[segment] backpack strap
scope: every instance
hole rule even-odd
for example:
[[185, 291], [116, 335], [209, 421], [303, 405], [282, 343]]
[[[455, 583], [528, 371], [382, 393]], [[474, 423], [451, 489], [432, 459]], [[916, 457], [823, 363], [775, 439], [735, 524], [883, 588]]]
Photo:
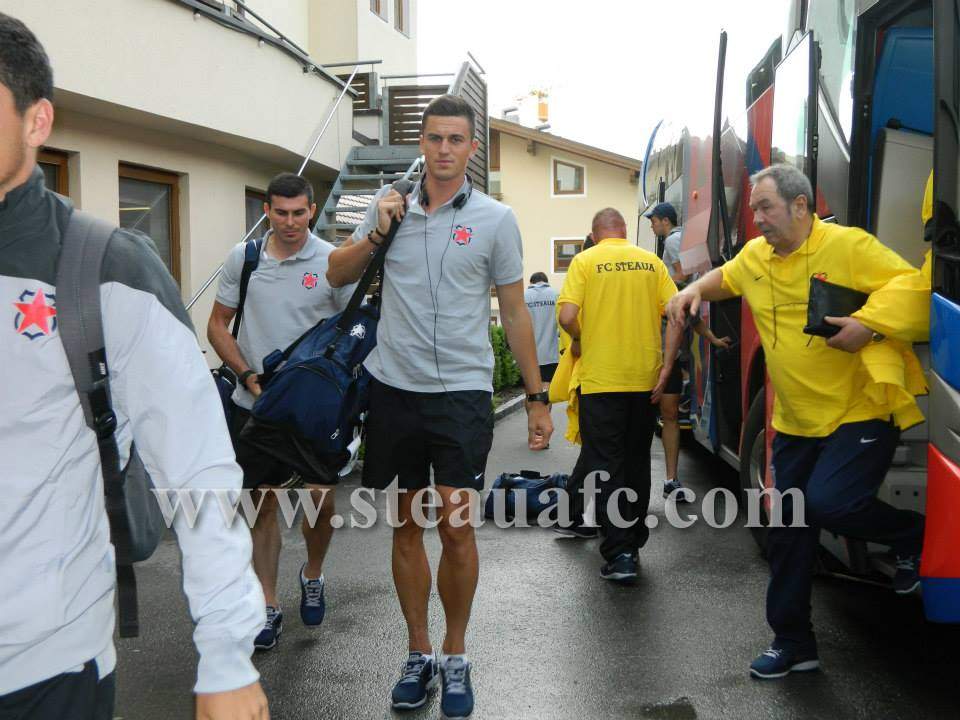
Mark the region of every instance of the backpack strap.
[[[325, 357], [330, 358], [334, 351], [336, 343], [350, 328], [352, 321], [364, 299], [366, 293], [376, 277], [384, 268], [386, 254], [396, 235], [402, 221], [393, 218], [386, 237], [382, 241], [364, 271], [346, 307], [337, 323], [338, 334], [325, 350]], [[393, 188], [406, 197], [413, 188], [413, 184], [408, 180], [401, 179], [393, 183]]]
[[101, 265], [115, 226], [76, 210], [71, 214], [62, 242], [56, 277], [58, 332], [68, 360], [87, 424], [96, 434], [104, 483], [105, 503], [116, 557], [120, 632], [121, 637], [135, 636], [138, 631], [138, 610], [135, 579], [131, 559], [130, 527], [124, 497], [124, 480], [115, 433], [117, 420], [112, 404], [104, 337], [100, 296]]
[[245, 258], [242, 268], [239, 289], [239, 300], [237, 310], [233, 322], [232, 334], [234, 339], [238, 338], [249, 282], [253, 272], [258, 266], [264, 241], [263, 237], [255, 240], [248, 240], [245, 245]]

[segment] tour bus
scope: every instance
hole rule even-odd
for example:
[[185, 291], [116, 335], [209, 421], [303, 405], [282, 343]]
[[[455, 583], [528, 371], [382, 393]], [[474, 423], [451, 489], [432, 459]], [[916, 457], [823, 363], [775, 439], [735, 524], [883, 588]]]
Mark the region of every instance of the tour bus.
[[[918, 399], [927, 422], [905, 431], [879, 497], [893, 505], [926, 513], [927, 526], [921, 569], [925, 611], [930, 620], [960, 623], [960, 467], [960, 229], [958, 225], [958, 136], [960, 112], [960, 0], [784, 0], [763, 11], [732, 12], [727, 29], [718, 33], [715, 99], [699, 116], [664, 119], [650, 136], [643, 165], [640, 212], [665, 199], [677, 206], [683, 227], [681, 262], [685, 273], [703, 273], [734, 256], [746, 241], [759, 235], [749, 208], [749, 175], [774, 162], [790, 162], [805, 171], [815, 188], [817, 214], [822, 220], [863, 227], [919, 268], [931, 243], [925, 240], [921, 206], [927, 179], [934, 171], [932, 237], [934, 261], [930, 343], [914, 346], [927, 371], [929, 395]], [[770, 487], [771, 416], [773, 400], [758, 334], [747, 305], [738, 299], [705, 305], [701, 313], [716, 335], [735, 338], [731, 351], [718, 351], [698, 337], [691, 348], [690, 389], [692, 434], [698, 442], [739, 471], [741, 490]], [[885, 582], [894, 572], [893, 559], [883, 547], [822, 532], [824, 569], [869, 582]], [[763, 547], [765, 528], [753, 528], [754, 538]]]

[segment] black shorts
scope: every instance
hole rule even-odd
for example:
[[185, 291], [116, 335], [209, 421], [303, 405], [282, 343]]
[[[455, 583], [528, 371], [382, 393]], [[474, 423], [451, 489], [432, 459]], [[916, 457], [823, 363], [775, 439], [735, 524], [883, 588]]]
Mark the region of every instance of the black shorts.
[[370, 409], [366, 424], [366, 441], [362, 484], [366, 487], [384, 489], [398, 476], [401, 489], [416, 490], [429, 486], [432, 465], [435, 485], [482, 490], [487, 457], [492, 445], [494, 420], [491, 392], [473, 390], [442, 393], [424, 393], [401, 390], [373, 379], [370, 391]]
[[95, 661], [88, 661], [79, 672], [64, 673], [31, 686], [0, 696], [0, 718], [16, 718], [26, 720], [109, 720], [113, 719], [115, 700], [115, 674], [111, 673], [102, 679], [98, 679], [98, 669]]
[[254, 489], [260, 486], [281, 487], [289, 484], [294, 473], [306, 484], [335, 485], [339, 480], [338, 472], [348, 459], [348, 453], [329, 455], [316, 453], [306, 442], [283, 430], [259, 423], [251, 417], [249, 411], [235, 406], [231, 417], [231, 435], [233, 439], [237, 462], [243, 471], [243, 488]]
[[546, 383], [552, 380], [559, 363], [551, 363], [549, 364], [544, 364], [539, 366], [541, 378], [542, 382]]
[[681, 395], [683, 388], [683, 379], [682, 372], [679, 360], [675, 361], [663, 392], [663, 394], [676, 395]]

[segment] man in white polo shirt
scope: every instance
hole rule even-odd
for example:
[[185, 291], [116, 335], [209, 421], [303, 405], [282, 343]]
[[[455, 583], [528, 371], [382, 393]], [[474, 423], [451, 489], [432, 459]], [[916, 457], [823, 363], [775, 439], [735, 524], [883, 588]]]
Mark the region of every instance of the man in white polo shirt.
[[[386, 187], [375, 197], [364, 221], [351, 238], [331, 254], [328, 278], [335, 287], [358, 279], [395, 217], [404, 219], [386, 255], [381, 313], [376, 347], [364, 363], [375, 379], [371, 389], [363, 483], [368, 487], [383, 488], [399, 477], [399, 525], [393, 535], [393, 576], [408, 632], [409, 655], [392, 694], [393, 708], [406, 709], [423, 706], [439, 672], [442, 682], [441, 712], [448, 718], [462, 718], [472, 713], [474, 702], [464, 639], [478, 579], [479, 563], [473, 526], [457, 524], [476, 497], [460, 489], [482, 490], [487, 455], [492, 444], [492, 375], [494, 360], [489, 338], [490, 286], [496, 286], [501, 319], [528, 392], [528, 441], [530, 449], [543, 449], [552, 432], [546, 394], [542, 390], [531, 320], [523, 297], [521, 237], [512, 210], [474, 189], [464, 171], [476, 148], [474, 111], [462, 98], [442, 96], [431, 101], [423, 113], [420, 143], [426, 165], [423, 178], [408, 199]], [[432, 576], [423, 543], [423, 529], [414, 520], [414, 491], [430, 485], [431, 467], [440, 502], [438, 527], [443, 549], [436, 581], [447, 621], [442, 660], [438, 664], [428, 633], [428, 604]]]
[[[231, 422], [238, 462], [244, 472], [244, 488], [281, 488], [295, 472], [310, 490], [319, 513], [312, 526], [304, 516], [302, 528], [307, 548], [307, 560], [300, 572], [301, 599], [300, 612], [304, 625], [320, 625], [325, 613], [323, 563], [333, 531], [329, 521], [334, 511], [334, 489], [344, 457], [319, 455], [307, 444], [286, 431], [251, 422], [249, 412], [260, 391], [258, 379], [264, 357], [275, 349], [284, 349], [315, 324], [345, 308], [353, 288], [332, 289], [326, 281], [327, 259], [334, 246], [310, 233], [309, 224], [316, 210], [313, 189], [308, 180], [288, 172], [276, 176], [269, 185], [264, 210], [272, 226], [265, 238], [258, 264], [250, 277], [237, 341], [229, 330], [239, 304], [239, 285], [245, 254], [244, 243], [236, 245], [225, 260], [217, 295], [208, 325], [208, 338], [218, 355], [236, 372], [240, 381], [232, 399], [235, 405]], [[255, 648], [265, 651], [274, 647], [282, 631], [282, 613], [276, 590], [281, 540], [276, 492], [266, 492], [252, 531], [254, 568], [263, 587], [268, 620], [255, 641]]]

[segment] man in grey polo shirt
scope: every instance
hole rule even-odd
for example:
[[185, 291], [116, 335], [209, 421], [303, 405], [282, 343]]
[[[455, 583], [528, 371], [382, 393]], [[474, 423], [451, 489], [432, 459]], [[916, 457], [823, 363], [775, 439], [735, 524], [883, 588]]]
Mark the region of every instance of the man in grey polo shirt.
[[532, 318], [536, 343], [537, 355], [541, 377], [545, 388], [550, 384], [559, 361], [559, 337], [556, 311], [557, 291], [550, 286], [546, 274], [542, 272], [535, 272], [530, 279], [530, 286], [525, 290], [524, 299]]
[[[216, 300], [208, 324], [208, 338], [218, 355], [236, 372], [240, 381], [232, 398], [236, 406], [231, 428], [239, 464], [244, 472], [244, 488], [281, 487], [295, 472], [301, 476], [320, 509], [316, 522], [311, 526], [305, 515], [302, 528], [307, 548], [307, 561], [300, 572], [301, 618], [306, 625], [320, 625], [325, 613], [323, 562], [333, 531], [329, 521], [334, 511], [334, 489], [343, 457], [321, 456], [289, 432], [253, 423], [249, 413], [260, 390], [258, 379], [264, 357], [275, 349], [284, 349], [316, 323], [341, 311], [346, 306], [353, 288], [332, 289], [326, 280], [327, 260], [334, 246], [310, 233], [309, 223], [316, 210], [312, 187], [306, 179], [286, 172], [271, 180], [264, 209], [272, 226], [265, 239], [257, 267], [250, 277], [238, 340], [229, 331], [239, 303], [239, 283], [245, 254], [242, 242], [233, 248], [225, 261]], [[252, 531], [254, 568], [261, 583], [267, 607], [267, 622], [254, 643], [259, 650], [274, 648], [282, 630], [282, 614], [276, 591], [281, 540], [276, 493], [267, 491]]]
[[376, 347], [365, 363], [375, 380], [371, 389], [363, 483], [369, 487], [384, 488], [398, 476], [400, 489], [414, 491], [429, 486], [431, 465], [440, 505], [437, 516], [443, 549], [437, 577], [447, 624], [441, 663], [437, 662], [428, 632], [428, 602], [432, 576], [423, 543], [423, 529], [414, 520], [414, 496], [422, 504], [423, 494], [401, 493], [393, 543], [393, 575], [409, 638], [409, 654], [392, 695], [392, 706], [405, 709], [423, 706], [439, 672], [442, 680], [441, 712], [449, 718], [467, 717], [474, 709], [469, 666], [465, 652], [465, 634], [478, 578], [478, 558], [473, 526], [461, 523], [478, 497], [460, 489], [482, 489], [487, 454], [492, 442], [492, 374], [494, 359], [489, 339], [490, 285], [496, 286], [501, 318], [528, 392], [528, 447], [542, 450], [553, 433], [545, 394], [542, 390], [531, 320], [523, 295], [521, 238], [512, 210], [474, 189], [465, 177], [467, 162], [476, 150], [474, 111], [463, 99], [444, 95], [430, 102], [423, 115], [420, 142], [426, 165], [424, 176], [408, 199], [386, 187], [376, 196], [366, 218], [351, 238], [331, 254], [328, 278], [333, 287], [357, 280], [396, 217], [404, 219], [386, 257], [381, 313]]

